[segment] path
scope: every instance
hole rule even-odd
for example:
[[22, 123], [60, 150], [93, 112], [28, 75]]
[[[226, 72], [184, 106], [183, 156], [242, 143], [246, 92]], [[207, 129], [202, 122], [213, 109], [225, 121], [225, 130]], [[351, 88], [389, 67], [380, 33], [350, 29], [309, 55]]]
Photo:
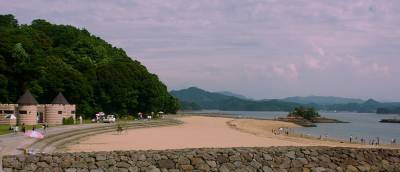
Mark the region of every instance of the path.
[[[94, 134], [107, 132], [116, 131], [116, 124], [96, 123], [94, 124], [68, 125], [53, 127], [48, 128], [45, 134], [45, 138], [40, 140], [26, 137], [23, 133], [20, 132], [16, 134], [13, 133], [0, 136], [0, 158], [6, 155], [15, 155], [23, 153], [22, 149], [26, 149], [27, 148], [42, 152], [49, 153], [56, 151], [57, 147], [71, 141], [73, 139], [78, 139], [85, 136]], [[132, 128], [139, 128], [160, 126], [171, 125], [176, 125], [182, 123], [176, 120], [170, 119], [160, 119], [162, 120], [140, 121], [127, 122], [125, 127]], [[43, 132], [42, 128], [36, 130]], [[2, 163], [0, 160], [0, 167], [2, 167]], [[2, 168], [0, 168], [0, 172], [2, 172]]]

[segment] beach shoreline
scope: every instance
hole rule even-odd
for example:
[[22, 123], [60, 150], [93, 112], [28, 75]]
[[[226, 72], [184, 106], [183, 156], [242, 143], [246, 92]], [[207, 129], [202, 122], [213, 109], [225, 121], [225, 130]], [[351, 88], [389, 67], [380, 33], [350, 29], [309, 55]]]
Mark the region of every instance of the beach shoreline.
[[155, 150], [174, 149], [197, 148], [214, 148], [237, 147], [261, 147], [284, 146], [317, 146], [340, 147], [371, 148], [400, 148], [397, 146], [384, 145], [376, 146], [350, 143], [334, 140], [322, 140], [312, 137], [303, 138], [298, 135], [289, 135], [281, 134], [277, 135], [273, 133], [274, 129], [284, 128], [291, 129], [302, 126], [291, 123], [273, 120], [261, 119], [239, 118], [232, 118], [228, 115], [215, 117], [202, 115], [191, 115], [181, 115], [171, 116], [168, 118], [175, 118], [182, 121], [183, 125], [129, 130], [122, 134], [110, 133], [100, 134], [81, 139], [64, 147], [60, 152], [75, 152], [125, 150]]

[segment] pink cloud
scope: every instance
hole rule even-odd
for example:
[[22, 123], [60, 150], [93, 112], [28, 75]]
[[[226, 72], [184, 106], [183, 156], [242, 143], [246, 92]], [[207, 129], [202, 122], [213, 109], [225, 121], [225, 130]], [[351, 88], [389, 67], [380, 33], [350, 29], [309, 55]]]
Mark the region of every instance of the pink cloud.
[[320, 60], [311, 56], [307, 55], [306, 55], [305, 59], [305, 63], [308, 68], [313, 69], [322, 69], [321, 62]]
[[282, 77], [289, 80], [293, 80], [298, 79], [299, 74], [298, 69], [296, 64], [289, 64], [285, 65], [273, 65], [272, 69], [274, 73], [278, 76]]

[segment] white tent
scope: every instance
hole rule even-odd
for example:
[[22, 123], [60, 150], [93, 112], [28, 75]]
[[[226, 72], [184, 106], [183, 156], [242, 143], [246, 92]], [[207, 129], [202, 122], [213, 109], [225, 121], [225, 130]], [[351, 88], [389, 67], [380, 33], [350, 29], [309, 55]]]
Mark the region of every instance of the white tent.
[[5, 116], [7, 119], [13, 119], [11, 120], [16, 119], [17, 119], [15, 115], [13, 114], [9, 114]]

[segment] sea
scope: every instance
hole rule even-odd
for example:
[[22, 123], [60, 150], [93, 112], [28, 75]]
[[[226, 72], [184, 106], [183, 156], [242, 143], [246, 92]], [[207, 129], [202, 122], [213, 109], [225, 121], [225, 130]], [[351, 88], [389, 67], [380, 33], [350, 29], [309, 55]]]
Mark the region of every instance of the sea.
[[[317, 127], [304, 127], [296, 128], [295, 132], [314, 137], [326, 137], [341, 140], [349, 140], [350, 137], [359, 139], [363, 138], [367, 140], [376, 139], [378, 136], [381, 143], [390, 143], [392, 139], [396, 139], [397, 143], [400, 143], [400, 123], [380, 123], [379, 121], [382, 119], [390, 118], [388, 119], [396, 118], [400, 119], [400, 115], [396, 114], [385, 114], [365, 113], [343, 112], [319, 112], [321, 116], [329, 118], [337, 119], [341, 121], [350, 122], [348, 123], [325, 123], [317, 124]], [[287, 112], [259, 111], [230, 111], [208, 110], [203, 110], [199, 111], [191, 111], [187, 113], [202, 114], [227, 114], [242, 117], [246, 117], [262, 119], [274, 119], [278, 117], [284, 117], [289, 113]]]

